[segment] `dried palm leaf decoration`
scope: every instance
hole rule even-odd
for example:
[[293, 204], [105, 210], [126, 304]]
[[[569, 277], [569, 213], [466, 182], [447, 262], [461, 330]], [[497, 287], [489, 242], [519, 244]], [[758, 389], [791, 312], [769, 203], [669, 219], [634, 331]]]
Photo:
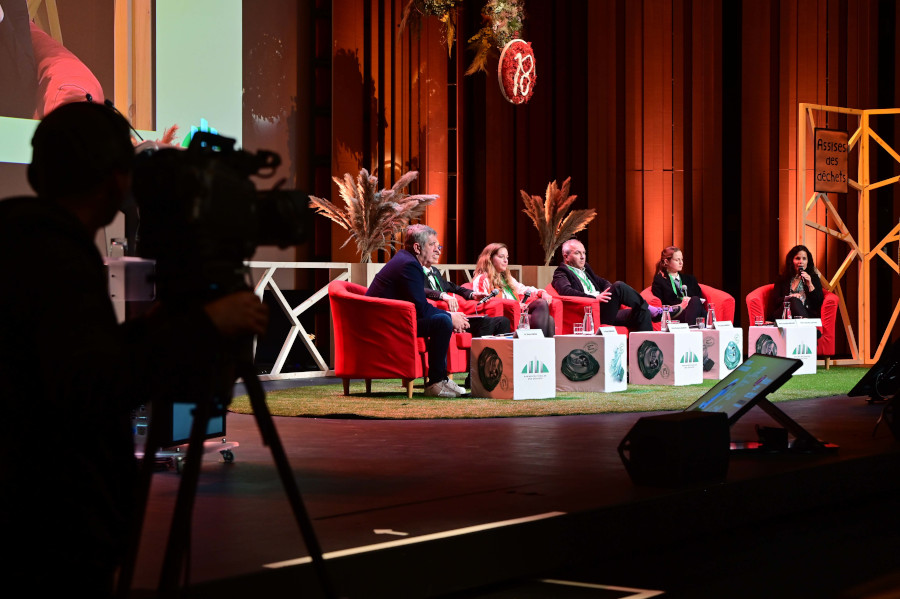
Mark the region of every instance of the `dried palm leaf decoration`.
[[310, 196], [310, 206], [348, 231], [350, 235], [341, 247], [355, 239], [361, 262], [371, 262], [371, 253], [380, 249], [388, 250], [400, 243], [396, 238], [413, 219], [418, 219], [424, 214], [426, 206], [434, 202], [439, 196], [422, 194], [410, 195], [403, 191], [418, 177], [418, 171], [410, 171], [400, 177], [391, 189], [377, 190], [378, 178], [370, 175], [366, 169], [361, 169], [355, 180], [348, 172], [343, 178], [333, 177], [346, 206], [340, 207], [323, 198]]
[[580, 231], [584, 230], [595, 217], [597, 212], [593, 209], [574, 210], [566, 214], [578, 196], [569, 194], [571, 176], [564, 181], [561, 189], [554, 180], [547, 187], [544, 199], [539, 196], [532, 196], [523, 190], [520, 190], [525, 206], [524, 212], [529, 216], [537, 229], [545, 252], [545, 266], [550, 264], [552, 258], [559, 246]]

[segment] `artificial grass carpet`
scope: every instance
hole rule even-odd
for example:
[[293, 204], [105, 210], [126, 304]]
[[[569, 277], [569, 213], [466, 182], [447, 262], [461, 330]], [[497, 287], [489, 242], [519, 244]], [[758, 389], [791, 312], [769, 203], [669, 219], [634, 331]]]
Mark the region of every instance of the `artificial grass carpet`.
[[[372, 393], [366, 396], [364, 381], [351, 381], [350, 396], [344, 396], [341, 383], [305, 386], [266, 392], [266, 401], [269, 412], [274, 416], [315, 417], [350, 417], [392, 419], [447, 419], [599, 414], [603, 413], [672, 411], [685, 409], [718, 381], [706, 380], [701, 384], [682, 386], [661, 386], [629, 385], [625, 391], [610, 393], [590, 393], [558, 392], [554, 399], [508, 400], [466, 397], [456, 398], [425, 398], [420, 382], [410, 400], [399, 380], [372, 380]], [[829, 370], [819, 369], [816, 374], [794, 376], [767, 398], [774, 402], [846, 394], [866, 372], [867, 368], [848, 366], [833, 366]], [[229, 409], [236, 413], [252, 413], [248, 396], [234, 397]]]

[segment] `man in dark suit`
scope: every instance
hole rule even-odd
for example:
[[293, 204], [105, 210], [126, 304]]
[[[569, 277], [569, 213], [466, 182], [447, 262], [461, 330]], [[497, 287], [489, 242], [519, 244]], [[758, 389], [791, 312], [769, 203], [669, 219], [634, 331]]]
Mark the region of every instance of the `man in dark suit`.
[[581, 242], [571, 238], [562, 245], [563, 262], [554, 273], [552, 284], [555, 290], [562, 296], [595, 297], [600, 301], [600, 322], [605, 325], [624, 326], [631, 331], [652, 331], [653, 312], [660, 309], [648, 305], [641, 295], [626, 283], [619, 281], [612, 283], [597, 275], [586, 262], [586, 250]]
[[439, 246], [435, 230], [425, 225], [417, 224], [407, 228], [405, 247], [394, 255], [375, 277], [367, 291], [367, 296], [407, 301], [415, 304], [418, 336], [425, 338], [429, 364], [424, 395], [432, 397], [460, 397], [466, 390], [447, 378], [446, 360], [450, 340], [453, 332], [463, 332], [469, 328], [468, 320], [464, 314], [457, 312], [452, 313], [436, 308], [426, 300], [424, 264], [431, 259]]
[[[437, 245], [438, 251], [432, 254], [431, 258], [424, 263], [425, 275], [425, 293], [427, 298], [436, 301], [445, 301], [448, 305], [450, 312], [459, 312], [459, 303], [454, 294], [458, 295], [467, 300], [483, 300], [487, 294], [460, 286], [448, 281], [442, 277], [438, 269], [434, 266], [439, 260], [443, 246]], [[473, 337], [480, 337], [507, 333], [511, 331], [509, 319], [505, 317], [493, 317], [485, 316], [472, 318], [470, 314], [469, 321], [470, 327], [469, 331]]]

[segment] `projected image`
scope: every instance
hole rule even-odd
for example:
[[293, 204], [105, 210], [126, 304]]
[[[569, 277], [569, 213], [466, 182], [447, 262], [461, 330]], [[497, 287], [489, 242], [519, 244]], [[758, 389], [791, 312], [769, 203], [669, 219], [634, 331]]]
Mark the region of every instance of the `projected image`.
[[0, 0], [0, 116], [27, 119], [40, 119], [56, 106], [73, 101], [93, 100], [103, 103], [105, 96], [98, 74], [111, 81], [113, 58], [112, 3], [90, 0], [58, 6], [56, 0]]

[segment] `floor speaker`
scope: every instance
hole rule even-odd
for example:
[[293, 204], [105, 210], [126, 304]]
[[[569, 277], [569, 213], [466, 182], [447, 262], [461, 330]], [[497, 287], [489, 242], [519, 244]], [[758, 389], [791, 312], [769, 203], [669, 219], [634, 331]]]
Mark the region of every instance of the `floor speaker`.
[[725, 413], [688, 411], [640, 418], [619, 445], [619, 454], [633, 483], [639, 485], [669, 487], [702, 482], [723, 480], [727, 472], [730, 448], [730, 436], [728, 420]]

